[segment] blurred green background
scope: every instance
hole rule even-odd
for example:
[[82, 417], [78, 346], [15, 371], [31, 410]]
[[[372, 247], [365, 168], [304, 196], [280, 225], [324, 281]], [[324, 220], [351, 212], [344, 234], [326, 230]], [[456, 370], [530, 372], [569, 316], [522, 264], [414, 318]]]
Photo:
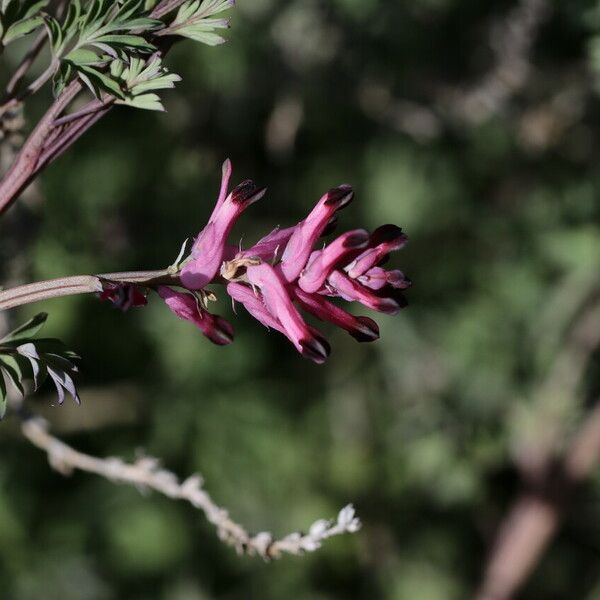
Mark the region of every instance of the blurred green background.
[[[514, 461], [549, 445], [561, 449], [600, 390], [597, 353], [576, 377], [554, 370], [578, 317], [597, 299], [600, 258], [600, 136], [597, 92], [600, 88], [600, 4], [593, 0], [551, 1], [520, 47], [503, 26], [519, 4], [511, 1], [447, 0], [238, 0], [227, 45], [213, 49], [190, 43], [178, 44], [167, 61], [184, 82], [164, 96], [167, 115], [117, 108], [43, 175], [39, 187], [0, 224], [0, 258], [3, 284], [94, 272], [165, 267], [174, 260], [183, 239], [198, 232], [213, 207], [223, 158], [233, 159], [235, 183], [250, 177], [270, 188], [266, 197], [245, 214], [234, 235], [249, 243], [275, 226], [298, 222], [326, 189], [345, 181], [356, 187], [356, 202], [340, 216], [343, 229], [396, 222], [412, 240], [391, 262], [414, 279], [409, 308], [396, 317], [377, 316], [383, 334], [378, 344], [358, 345], [347, 334], [325, 327], [334, 351], [325, 367], [303, 360], [282, 337], [268, 332], [221, 296], [218, 312], [234, 322], [237, 342], [223, 349], [210, 344], [193, 327], [174, 318], [156, 297], [146, 309], [123, 314], [89, 296], [56, 300], [8, 315], [13, 324], [43, 308], [51, 313], [47, 329], [82, 355], [81, 407], [48, 408], [49, 396], [32, 400], [64, 440], [85, 452], [133, 459], [141, 448], [181, 476], [200, 471], [213, 498], [253, 531], [270, 530], [280, 535], [303, 527], [353, 501], [365, 525], [360, 534], [334, 539], [318, 553], [268, 564], [234, 554], [194, 508], [80, 473], [65, 479], [49, 468], [44, 455], [24, 442], [10, 419], [0, 427], [0, 598], [14, 600], [145, 600], [340, 599], [427, 600], [467, 598], [476, 587], [495, 528], [520, 487]], [[600, 478], [596, 476], [576, 497], [560, 533], [529, 582], [523, 598], [600, 598]], [[498, 56], [506, 60], [498, 102], [469, 104], [468, 95], [498, 69]], [[30, 123], [49, 99], [41, 98], [26, 108]]]

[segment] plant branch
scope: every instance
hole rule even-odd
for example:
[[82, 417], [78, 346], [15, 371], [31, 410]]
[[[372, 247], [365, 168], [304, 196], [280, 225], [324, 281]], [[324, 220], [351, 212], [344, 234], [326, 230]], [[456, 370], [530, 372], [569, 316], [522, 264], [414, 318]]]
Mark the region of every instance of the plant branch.
[[152, 287], [162, 284], [177, 285], [179, 281], [177, 277], [168, 270], [111, 273], [99, 275], [75, 276], [33, 283], [5, 290], [0, 291], [0, 311], [6, 310], [27, 304], [58, 297], [101, 292], [104, 288], [103, 283], [109, 282], [120, 283], [132, 283], [143, 286]]
[[541, 558], [545, 549], [559, 528], [565, 504], [579, 485], [589, 477], [600, 461], [600, 400], [590, 413], [574, 438], [566, 455], [557, 468], [549, 470], [544, 482], [539, 486], [524, 492], [512, 506], [500, 529], [484, 574], [483, 582], [477, 595], [476, 600], [511, 600], [522, 586]]
[[179, 7], [186, 1], [184, 0], [161, 0], [157, 6], [155, 7], [150, 16], [152, 18], [158, 19]]
[[29, 70], [46, 43], [47, 39], [47, 35], [46, 31], [40, 31], [37, 36], [32, 46], [25, 55], [9, 81], [6, 88], [7, 95], [12, 98], [19, 85]]
[[[600, 461], [600, 400], [589, 413], [562, 458], [557, 460], [560, 434], [565, 422], [548, 423], [538, 418], [539, 433], [536, 440], [520, 452], [518, 463], [525, 485], [523, 490], [502, 522], [488, 558], [477, 600], [511, 600], [521, 588], [541, 558], [545, 549], [559, 528], [566, 505], [577, 487], [589, 477]], [[537, 401], [541, 403], [558, 392], [570, 401], [575, 400], [579, 386], [590, 358], [600, 343], [600, 302], [595, 301], [585, 309], [573, 325], [547, 379], [542, 385]]]
[[45, 452], [52, 467], [64, 475], [70, 475], [75, 469], [96, 474], [116, 483], [133, 485], [142, 492], [152, 490], [173, 499], [186, 501], [204, 513], [207, 519], [216, 529], [220, 539], [237, 550], [239, 554], [257, 555], [266, 560], [279, 558], [284, 554], [298, 555], [318, 549], [324, 540], [334, 536], [356, 532], [360, 527], [360, 521], [355, 517], [354, 508], [350, 505], [340, 511], [336, 521], [319, 520], [312, 525], [307, 534], [293, 533], [276, 541], [271, 533], [263, 532], [253, 535], [243, 526], [232, 520], [226, 510], [216, 505], [210, 496], [203, 488], [203, 479], [198, 475], [193, 475], [180, 483], [175, 474], [161, 468], [158, 460], [150, 457], [141, 458], [131, 465], [118, 458], [98, 458], [79, 452], [50, 434], [47, 423], [38, 417], [24, 419], [21, 428], [23, 435], [34, 445]]
[[0, 183], [0, 215], [6, 211], [18, 197], [23, 190], [29, 185], [37, 173], [36, 169], [40, 155], [49, 136], [54, 128], [54, 122], [78, 94], [82, 89], [82, 84], [76, 80], [68, 85], [42, 118], [25, 143], [11, 167]]
[[[37, 35], [31, 47], [25, 55], [7, 84], [5, 97], [0, 105], [0, 116], [15, 106], [26, 97], [41, 87], [38, 83], [31, 85], [20, 94], [16, 93], [19, 86], [45, 45], [48, 38], [47, 30], [43, 28]], [[55, 12], [56, 18], [60, 18], [63, 14], [66, 6], [66, 0], [58, 0]]]

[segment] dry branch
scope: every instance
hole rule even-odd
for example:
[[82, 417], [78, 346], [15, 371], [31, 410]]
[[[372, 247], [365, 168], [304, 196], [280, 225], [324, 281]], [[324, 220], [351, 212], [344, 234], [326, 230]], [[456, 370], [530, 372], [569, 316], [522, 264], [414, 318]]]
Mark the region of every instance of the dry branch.
[[21, 429], [24, 435], [31, 443], [45, 452], [52, 467], [64, 475], [68, 475], [77, 470], [96, 474], [116, 483], [122, 483], [134, 486], [141, 491], [153, 490], [170, 498], [186, 501], [204, 513], [208, 521], [215, 526], [219, 538], [225, 543], [234, 547], [240, 554], [257, 555], [266, 560], [279, 558], [284, 554], [298, 555], [317, 550], [327, 538], [357, 531], [361, 525], [351, 504], [339, 511], [336, 521], [320, 519], [313, 523], [306, 534], [295, 532], [277, 540], [270, 532], [263, 532], [253, 535], [241, 525], [232, 520], [226, 510], [216, 505], [209, 495], [203, 488], [203, 478], [195, 474], [180, 482], [176, 475], [160, 467], [159, 460], [147, 456], [129, 465], [118, 458], [98, 458], [79, 452], [50, 434], [47, 422], [37, 416], [23, 420]]

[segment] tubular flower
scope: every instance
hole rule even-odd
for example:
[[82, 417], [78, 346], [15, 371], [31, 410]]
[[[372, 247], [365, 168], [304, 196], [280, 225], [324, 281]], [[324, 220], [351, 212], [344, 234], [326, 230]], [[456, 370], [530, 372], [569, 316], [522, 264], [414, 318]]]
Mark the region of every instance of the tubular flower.
[[196, 290], [203, 288], [214, 279], [220, 268], [223, 261], [225, 249], [225, 243], [236, 221], [245, 209], [264, 195], [266, 188], [258, 188], [251, 180], [246, 180], [236, 187], [227, 197], [226, 192], [231, 172], [230, 162], [226, 161], [223, 170], [223, 176], [219, 198], [207, 225], [198, 235], [192, 248], [189, 262], [185, 265], [181, 273], [181, 280], [186, 288]]
[[168, 307], [174, 314], [180, 318], [191, 322], [198, 327], [207, 338], [216, 345], [227, 345], [233, 342], [233, 328], [229, 322], [218, 316], [210, 313], [200, 306], [200, 302], [198, 298], [187, 292], [178, 292], [167, 286], [159, 286], [157, 290], [160, 297], [164, 300]]
[[101, 300], [110, 302], [115, 307], [125, 312], [132, 308], [137, 308], [145, 306], [148, 302], [145, 293], [137, 286], [130, 284], [122, 284], [110, 282], [103, 282], [103, 290], [97, 295]]
[[[183, 291], [160, 285], [155, 289], [174, 314], [193, 323], [214, 343], [224, 345], [233, 341], [233, 329], [227, 321], [207, 311], [207, 302], [215, 297], [205, 289], [208, 284], [223, 284], [232, 300], [243, 305], [250, 314], [264, 325], [285, 335], [302, 355], [319, 364], [324, 362], [330, 354], [330, 346], [322, 334], [304, 320], [302, 312], [342, 328], [361, 343], [373, 341], [379, 338], [379, 326], [369, 317], [353, 315], [331, 301], [335, 298], [358, 303], [379, 312], [394, 315], [407, 304], [402, 292], [412, 284], [400, 270], [385, 270], [382, 266], [390, 253], [403, 247], [407, 241], [406, 235], [396, 225], [383, 225], [370, 234], [362, 229], [350, 230], [317, 249], [318, 240], [332, 231], [337, 222], [338, 212], [350, 203], [354, 196], [352, 188], [345, 184], [330, 190], [320, 198], [306, 218], [292, 227], [276, 229], [247, 249], [228, 244], [228, 238], [234, 225], [244, 210], [264, 195], [266, 191], [247, 179], [228, 193], [232, 169], [228, 159], [224, 164], [219, 197], [206, 227], [197, 235], [188, 257], [172, 268], [173, 285]], [[106, 298], [114, 301], [112, 293]]]

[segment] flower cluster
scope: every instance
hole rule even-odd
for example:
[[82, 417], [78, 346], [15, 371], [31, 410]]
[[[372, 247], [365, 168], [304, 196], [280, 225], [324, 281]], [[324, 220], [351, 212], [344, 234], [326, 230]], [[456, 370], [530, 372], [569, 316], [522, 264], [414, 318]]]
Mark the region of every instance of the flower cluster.
[[180, 291], [168, 286], [159, 286], [156, 291], [175, 315], [193, 323], [215, 344], [224, 345], [233, 341], [233, 328], [226, 320], [208, 311], [208, 301], [213, 297], [205, 289], [210, 283], [222, 283], [231, 299], [243, 305], [250, 314], [268, 328], [275, 329], [287, 337], [301, 354], [317, 363], [323, 363], [330, 353], [330, 346], [322, 334], [306, 322], [300, 311], [308, 313], [320, 320], [334, 323], [361, 342], [375, 341], [379, 336], [379, 327], [370, 317], [353, 315], [332, 302], [332, 298], [358, 302], [375, 311], [393, 315], [407, 305], [402, 291], [410, 287], [411, 281], [399, 270], [386, 270], [381, 267], [391, 252], [405, 246], [407, 238], [400, 228], [393, 225], [383, 225], [370, 234], [362, 229], [347, 231], [320, 249], [316, 249], [318, 239], [329, 233], [336, 223], [337, 213], [351, 202], [354, 194], [350, 186], [342, 185], [327, 192], [304, 220], [292, 227], [275, 230], [246, 250], [226, 244], [232, 228], [244, 210], [263, 196], [266, 190], [258, 187], [249, 179], [228, 192], [232, 164], [228, 160], [224, 163], [221, 187], [217, 202], [206, 226], [196, 237], [189, 255], [178, 268]]

